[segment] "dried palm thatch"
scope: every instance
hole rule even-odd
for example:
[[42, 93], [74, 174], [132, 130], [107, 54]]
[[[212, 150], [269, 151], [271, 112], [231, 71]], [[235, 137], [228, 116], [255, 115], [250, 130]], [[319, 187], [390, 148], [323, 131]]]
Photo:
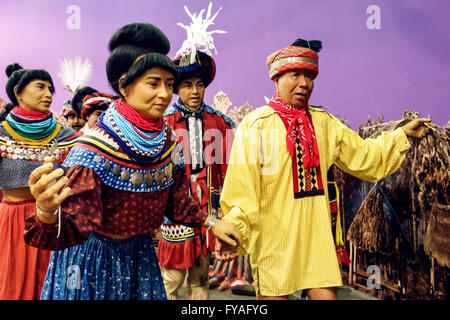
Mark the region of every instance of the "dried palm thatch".
[[428, 223], [428, 226], [425, 239], [425, 251], [433, 256], [439, 264], [450, 268], [450, 205], [445, 205], [435, 202], [432, 209]]
[[[347, 239], [358, 248], [372, 252], [394, 253], [398, 250], [399, 242], [403, 241], [418, 251], [424, 237], [419, 234], [427, 224], [433, 204], [436, 202], [444, 206], [439, 219], [435, 220], [435, 231], [445, 227], [449, 230], [444, 218], [449, 216], [450, 192], [450, 173], [449, 169], [450, 165], [449, 155], [450, 127], [442, 128], [431, 124], [429, 136], [419, 142], [413, 141], [413, 147], [408, 150], [405, 160], [397, 172], [379, 182], [380, 193], [365, 182], [361, 182], [360, 187], [355, 189], [352, 193], [362, 193], [365, 198], [348, 230]], [[375, 123], [369, 119], [365, 125], [360, 126], [359, 133], [362, 137], [376, 137], [384, 130], [392, 130], [419, 116], [417, 112], [405, 111], [403, 120], [384, 123], [382, 116]], [[450, 254], [450, 239], [449, 234], [442, 233], [439, 244], [436, 236], [426, 238], [429, 250], [436, 259], [448, 266]], [[393, 214], [386, 209], [386, 202], [392, 207]], [[446, 238], [449, 243], [443, 244], [443, 238]], [[385, 200], [385, 204], [383, 209], [383, 199]]]
[[399, 245], [398, 228], [397, 222], [394, 217], [389, 217], [384, 207], [383, 194], [377, 186], [374, 186], [369, 193], [357, 213], [348, 231], [347, 239], [355, 246], [360, 249], [371, 252], [378, 252], [389, 255], [398, 252]]
[[450, 125], [446, 125], [443, 132], [436, 129], [433, 129], [425, 141], [422, 141], [418, 147], [418, 152], [424, 155], [419, 162], [417, 171], [415, 176], [419, 189], [418, 200], [421, 211], [427, 215], [427, 220], [428, 224], [425, 239], [424, 248], [426, 252], [436, 259], [439, 264], [450, 268], [450, 162], [449, 158], [450, 150]]

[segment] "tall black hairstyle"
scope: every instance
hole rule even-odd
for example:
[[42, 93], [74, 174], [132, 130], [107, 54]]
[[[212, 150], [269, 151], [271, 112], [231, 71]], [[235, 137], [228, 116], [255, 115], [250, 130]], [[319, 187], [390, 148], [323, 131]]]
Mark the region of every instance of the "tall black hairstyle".
[[125, 74], [120, 86], [125, 88], [152, 67], [159, 66], [169, 71], [177, 78], [177, 69], [173, 62], [166, 55], [170, 50], [170, 45], [169, 41], [163, 32], [152, 24], [146, 23], [133, 23], [121, 27], [112, 37], [109, 42], [108, 48], [111, 53], [106, 64], [106, 69], [108, 81], [115, 92], [121, 95], [119, 88], [119, 80]]
[[6, 71], [6, 75], [8, 76], [8, 80], [6, 86], [6, 92], [10, 100], [13, 104], [18, 105], [18, 102], [14, 90], [15, 87], [17, 87], [16, 91], [18, 95], [27, 85], [34, 80], [42, 80], [47, 81], [52, 85], [51, 93], [54, 94], [55, 90], [52, 79], [49, 73], [42, 69], [23, 69], [18, 63], [14, 63], [7, 66]]
[[72, 99], [71, 104], [73, 111], [79, 116], [81, 116], [81, 108], [84, 97], [90, 94], [98, 92], [98, 90], [88, 86], [78, 89]]

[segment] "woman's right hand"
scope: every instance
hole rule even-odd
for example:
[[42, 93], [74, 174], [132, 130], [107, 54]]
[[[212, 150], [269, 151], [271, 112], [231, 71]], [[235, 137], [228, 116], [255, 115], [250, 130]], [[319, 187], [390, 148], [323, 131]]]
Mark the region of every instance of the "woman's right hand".
[[[62, 190], [68, 181], [68, 177], [62, 177], [59, 181], [55, 181], [64, 174], [64, 170], [60, 168], [52, 172], [53, 166], [53, 162], [51, 158], [47, 157], [43, 165], [32, 171], [28, 183], [31, 192], [36, 201], [38, 208], [44, 212], [49, 213], [55, 212], [63, 201], [71, 194], [71, 189], [68, 187]], [[42, 220], [42, 217], [38, 217]], [[48, 221], [43, 221], [48, 223]]]

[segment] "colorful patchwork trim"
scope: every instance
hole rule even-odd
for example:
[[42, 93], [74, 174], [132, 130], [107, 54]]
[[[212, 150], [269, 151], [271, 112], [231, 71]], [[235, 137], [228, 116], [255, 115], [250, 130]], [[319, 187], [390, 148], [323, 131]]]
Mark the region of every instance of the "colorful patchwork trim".
[[297, 161], [292, 161], [292, 167], [294, 174], [294, 196], [296, 199], [301, 198], [314, 196], [321, 195], [325, 195], [324, 190], [320, 168], [313, 166], [310, 170], [306, 170], [303, 164], [302, 154], [301, 149], [301, 143], [297, 137], [295, 142], [296, 146], [296, 157]]
[[62, 165], [68, 167], [79, 165], [93, 169], [103, 183], [111, 187], [121, 190], [136, 192], [151, 192], [165, 189], [174, 183], [174, 174], [184, 166], [183, 162], [179, 163], [174, 163], [170, 158], [162, 165], [158, 167], [150, 169], [137, 169], [114, 162], [108, 159], [96, 152], [76, 145], [71, 151], [69, 155]]
[[99, 133], [95, 134], [91, 131], [89, 131], [77, 140], [77, 146], [93, 151], [97, 153], [111, 161], [119, 164], [125, 166], [138, 169], [147, 169], [157, 167], [167, 163], [172, 156], [175, 162], [184, 162], [181, 151], [181, 147], [175, 142], [164, 152], [149, 165], [144, 167], [135, 161], [129, 158], [127, 154], [119, 151], [119, 147], [116, 142], [108, 136], [110, 135], [104, 136]]
[[161, 227], [161, 235], [164, 240], [170, 243], [178, 243], [183, 242], [191, 238], [194, 238], [195, 236], [194, 230], [192, 228], [179, 224], [170, 224], [166, 225], [164, 223]]

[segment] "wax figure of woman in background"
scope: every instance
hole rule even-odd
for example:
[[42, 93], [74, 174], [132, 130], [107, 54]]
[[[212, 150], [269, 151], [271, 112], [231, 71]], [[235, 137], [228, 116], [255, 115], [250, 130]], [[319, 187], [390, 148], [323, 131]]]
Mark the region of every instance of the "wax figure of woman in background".
[[32, 247], [25, 244], [23, 237], [25, 219], [35, 212], [36, 204], [28, 186], [29, 176], [33, 170], [42, 165], [45, 157], [50, 155], [54, 159], [55, 167], [59, 167], [74, 142], [69, 139], [75, 135], [75, 131], [67, 127], [58, 125], [49, 110], [54, 90], [52, 78], [45, 70], [30, 70], [22, 69], [17, 63], [7, 67], [8, 80], [6, 86], [8, 96], [15, 107], [7, 109], [8, 113], [2, 116], [3, 120], [0, 125], [0, 188], [3, 194], [3, 198], [0, 206], [0, 300], [7, 299], [39, 299], [44, 278], [47, 270], [50, 252]]
[[267, 104], [247, 115], [236, 132], [220, 201], [224, 214], [224, 220], [236, 226], [243, 233], [238, 252], [243, 255], [250, 253], [252, 268], [257, 296], [264, 299], [287, 299], [289, 294], [302, 289], [306, 290], [309, 299], [336, 299], [336, 286], [342, 286], [342, 281], [332, 233], [329, 205], [326, 184], [327, 170], [334, 164], [344, 171], [362, 179], [375, 182], [396, 171], [402, 162], [410, 145], [407, 137], [423, 138], [427, 130], [422, 124], [430, 119], [417, 119], [391, 132], [385, 132], [376, 139], [363, 139], [333, 116], [319, 108], [309, 106], [308, 102], [314, 87], [314, 80], [318, 74], [318, 52], [321, 47], [321, 41], [307, 41], [299, 39], [291, 46], [278, 50], [268, 57], [269, 76], [274, 82], [277, 91]]
[[[177, 71], [172, 61], [166, 56], [170, 48], [168, 39], [160, 30], [151, 24], [135, 23], [124, 26], [115, 33], [108, 44], [111, 53], [107, 63], [107, 74], [109, 82], [115, 91], [123, 97], [115, 102], [100, 118], [96, 128], [90, 130], [80, 138], [64, 164], [69, 168], [65, 177], [46, 191], [46, 185], [62, 174], [59, 170], [51, 172], [52, 164], [44, 165], [33, 172], [30, 178], [30, 186], [38, 205], [37, 214], [27, 220], [25, 238], [27, 243], [46, 249], [59, 250], [52, 253], [50, 264], [42, 293], [42, 299], [167, 299], [150, 232], [161, 225], [164, 215], [177, 222], [192, 226], [210, 225], [215, 235], [232, 244], [236, 243], [230, 235], [239, 241], [239, 234], [234, 227], [221, 221], [212, 226], [211, 221], [189, 194], [189, 188], [183, 161], [183, 156], [172, 130], [163, 119], [163, 115], [171, 100]], [[53, 198], [62, 189], [61, 193]]]

